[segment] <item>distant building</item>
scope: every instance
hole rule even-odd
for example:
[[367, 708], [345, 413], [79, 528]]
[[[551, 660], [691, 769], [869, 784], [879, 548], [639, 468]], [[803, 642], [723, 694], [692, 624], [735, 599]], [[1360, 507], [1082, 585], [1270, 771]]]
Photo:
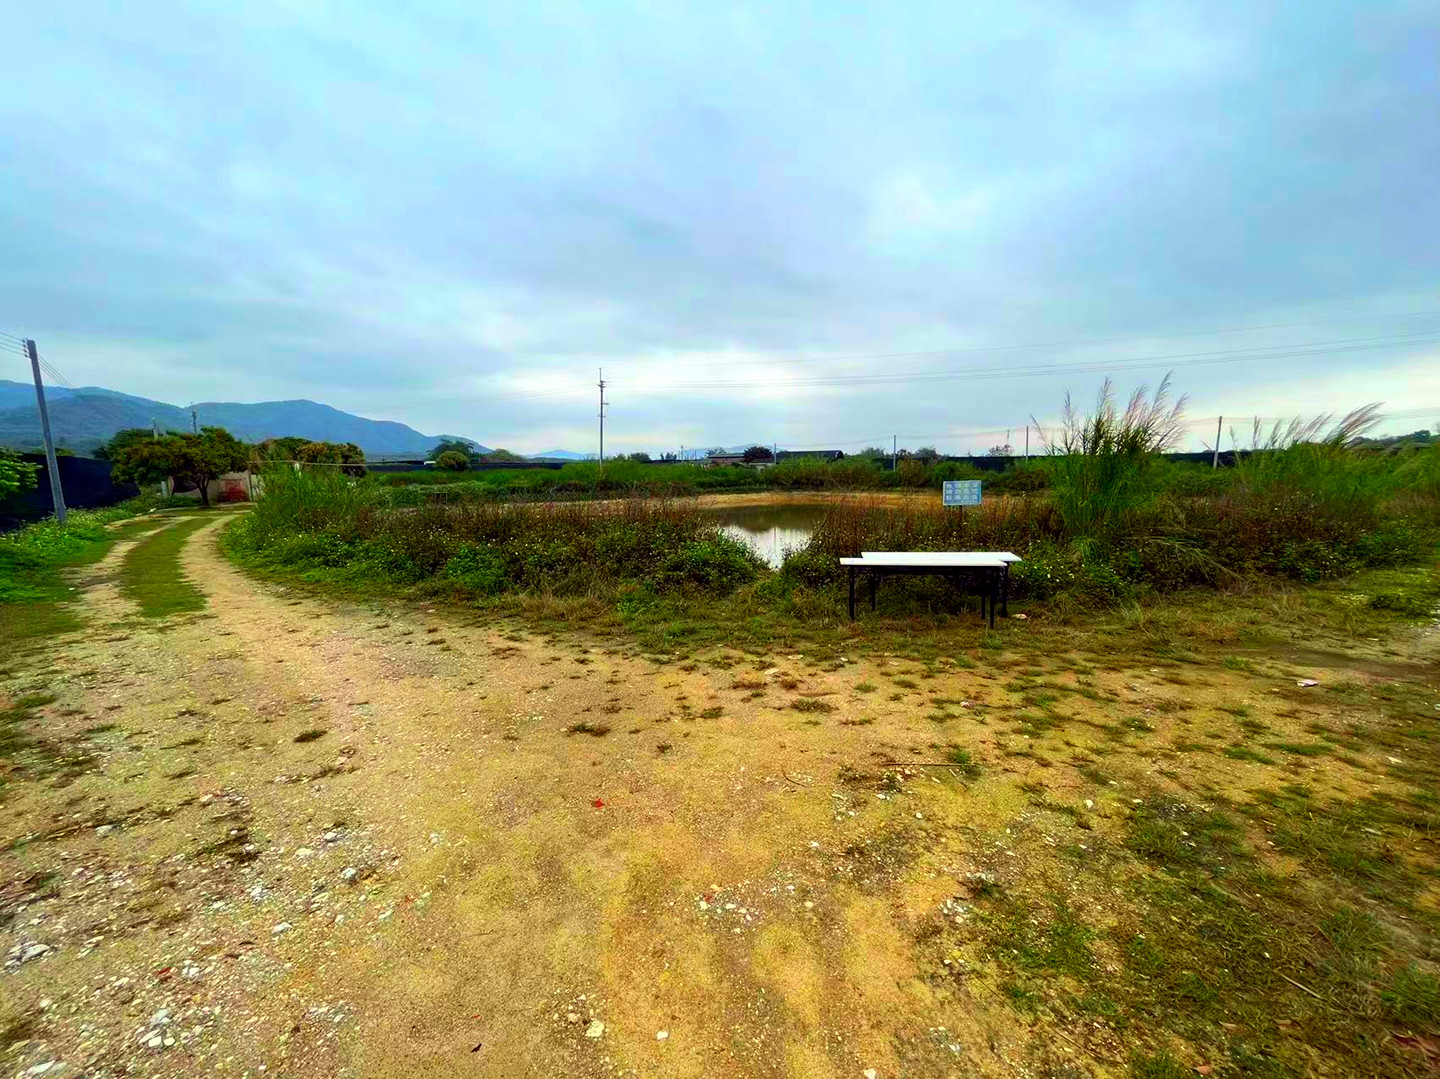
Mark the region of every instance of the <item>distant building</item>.
[[743, 454], [711, 454], [705, 458], [705, 467], [721, 467], [741, 465], [746, 464]]
[[813, 449], [815, 450], [792, 450], [778, 451], [777, 457], [778, 461], [801, 458], [816, 458], [831, 462], [837, 461], [845, 457], [845, 453], [840, 450]]

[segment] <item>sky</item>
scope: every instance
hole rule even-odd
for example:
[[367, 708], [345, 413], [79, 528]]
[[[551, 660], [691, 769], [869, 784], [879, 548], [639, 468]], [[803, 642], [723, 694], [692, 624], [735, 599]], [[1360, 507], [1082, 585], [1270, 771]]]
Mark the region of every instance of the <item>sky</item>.
[[[1088, 405], [1108, 373], [1121, 395], [1165, 377], [1188, 398], [1189, 449], [1213, 442], [1217, 415], [1245, 441], [1253, 416], [1280, 417], [1384, 402], [1394, 432], [1440, 425], [1440, 4], [1426, 2], [858, 3], [279, 2], [115, 4], [12, 4], [0, 114], [0, 331], [32, 338], [65, 378], [176, 403], [303, 398], [523, 452], [597, 449], [599, 368], [607, 381], [606, 453], [748, 443], [851, 449], [898, 442], [977, 452], [1053, 422], [1067, 391]], [[0, 359], [0, 378], [27, 378], [22, 359]]]

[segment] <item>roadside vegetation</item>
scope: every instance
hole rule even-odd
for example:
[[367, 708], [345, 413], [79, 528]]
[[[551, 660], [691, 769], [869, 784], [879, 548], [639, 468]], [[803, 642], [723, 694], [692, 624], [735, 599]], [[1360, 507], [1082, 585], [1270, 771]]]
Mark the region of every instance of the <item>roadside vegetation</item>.
[[[1360, 569], [1415, 564], [1432, 556], [1440, 530], [1440, 446], [1398, 456], [1360, 448], [1355, 442], [1374, 422], [1373, 409], [1255, 433], [1253, 451], [1225, 470], [1190, 469], [1162, 458], [1179, 429], [1180, 410], [1164, 385], [1152, 396], [1137, 394], [1122, 408], [1106, 386], [1091, 414], [1081, 415], [1067, 404], [1064, 426], [1045, 456], [1019, 472], [1043, 477], [1028, 494], [991, 497], [980, 507], [959, 513], [929, 502], [896, 507], [838, 495], [806, 546], [789, 553], [779, 571], [769, 571], [687, 502], [660, 498], [613, 499], [599, 505], [434, 498], [433, 492], [465, 487], [393, 488], [336, 475], [334, 469], [273, 469], [265, 475], [266, 496], [228, 538], [235, 556], [258, 568], [361, 589], [405, 588], [492, 606], [536, 599], [583, 600], [634, 625], [714, 620], [738, 634], [787, 631], [784, 626], [842, 623], [844, 577], [837, 558], [867, 550], [1012, 549], [1025, 560], [1013, 569], [1012, 597], [1072, 609], [1109, 605], [1189, 588], [1237, 590], [1262, 582], [1316, 582], [1341, 578]], [[885, 615], [934, 621], [954, 605], [946, 583], [920, 577], [885, 584]], [[1434, 607], [1429, 591], [1377, 600], [1414, 613]], [[842, 464], [785, 462], [763, 475], [838, 469]], [[605, 466], [625, 478], [628, 470], [686, 468], [623, 462]], [[725, 470], [694, 469], [697, 480]], [[874, 469], [858, 458], [851, 468]]]
[[0, 647], [11, 647], [24, 642], [79, 628], [80, 622], [68, 605], [75, 591], [65, 578], [65, 571], [99, 562], [117, 539], [129, 531], [154, 527], [147, 517], [111, 529], [106, 526], [145, 514], [155, 506], [157, 500], [148, 494], [105, 509], [70, 512], [64, 526], [49, 518], [0, 537]]

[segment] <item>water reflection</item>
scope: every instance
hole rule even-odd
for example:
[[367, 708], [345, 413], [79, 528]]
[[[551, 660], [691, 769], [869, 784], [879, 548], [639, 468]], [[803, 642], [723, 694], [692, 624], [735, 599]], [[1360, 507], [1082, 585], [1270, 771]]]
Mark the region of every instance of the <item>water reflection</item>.
[[805, 545], [826, 512], [827, 506], [814, 504], [724, 507], [704, 511], [719, 523], [725, 533], [745, 543], [773, 568], [779, 567], [787, 551]]

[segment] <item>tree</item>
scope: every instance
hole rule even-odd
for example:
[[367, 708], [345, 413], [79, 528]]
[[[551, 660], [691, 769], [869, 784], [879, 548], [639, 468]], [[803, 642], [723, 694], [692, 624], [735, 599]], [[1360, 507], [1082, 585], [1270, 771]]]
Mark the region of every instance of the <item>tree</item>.
[[122, 448], [114, 459], [112, 477], [116, 482], [153, 483], [169, 477], [198, 487], [204, 506], [210, 506], [208, 484], [225, 473], [247, 469], [249, 449], [221, 427], [204, 427], [199, 434], [168, 433], [161, 438], [135, 442]]
[[855, 456], [873, 460], [877, 460], [891, 457], [890, 451], [886, 451], [879, 447], [869, 446], [859, 451]]
[[484, 454], [482, 459], [487, 461], [504, 462], [518, 462], [526, 459], [523, 455], [501, 448], [496, 448]]
[[650, 455], [644, 451], [636, 451], [627, 455], [625, 459], [641, 463], [650, 463], [652, 459]]
[[773, 454], [771, 449], [760, 445], [753, 445], [745, 450], [742, 455], [743, 459], [746, 463], [765, 462], [769, 462], [773, 461]]
[[353, 476], [364, 475], [364, 453], [355, 443], [340, 444], [326, 441], [305, 441], [293, 449], [293, 459], [303, 463], [334, 464], [341, 465], [342, 474]]
[[994, 457], [1009, 457], [1013, 455], [1013, 447], [1007, 443], [993, 446], [987, 451], [987, 456]]
[[22, 460], [19, 454], [0, 448], [0, 501], [20, 492], [32, 489], [35, 483], [35, 475], [38, 469], [38, 465]]
[[436, 460], [441, 455], [448, 452], [460, 453], [468, 461], [474, 454], [473, 444], [466, 440], [458, 439], [441, 439], [430, 452], [430, 460]]
[[113, 461], [117, 453], [139, 442], [153, 440], [154, 435], [150, 428], [128, 428], [119, 431], [106, 443], [98, 447], [94, 452], [95, 459]]
[[469, 466], [469, 455], [455, 450], [445, 450], [434, 457], [434, 467], [449, 471], [465, 471]]
[[914, 452], [913, 457], [928, 464], [939, 460], [940, 455], [937, 449], [932, 446], [922, 446]]

